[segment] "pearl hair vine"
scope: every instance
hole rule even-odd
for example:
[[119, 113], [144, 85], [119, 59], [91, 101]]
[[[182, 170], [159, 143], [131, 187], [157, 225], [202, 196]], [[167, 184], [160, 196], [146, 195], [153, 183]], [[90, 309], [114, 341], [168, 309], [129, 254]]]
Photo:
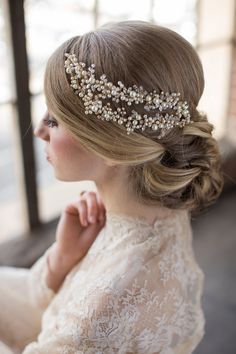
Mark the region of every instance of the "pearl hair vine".
[[[66, 58], [65, 63], [66, 73], [70, 75], [70, 85], [73, 89], [75, 94], [79, 96], [82, 100], [85, 108], [85, 114], [95, 114], [99, 119], [109, 121], [114, 121], [120, 124], [125, 124], [128, 135], [135, 129], [140, 129], [144, 131], [146, 127], [156, 130], [160, 129], [160, 133], [157, 138], [159, 139], [165, 136], [166, 132], [170, 129], [176, 126], [183, 127], [187, 124], [194, 122], [190, 120], [190, 115], [187, 102], [183, 102], [179, 100], [180, 93], [173, 92], [173, 93], [165, 92], [157, 93], [156, 90], [149, 92], [143, 89], [143, 87], [135, 85], [127, 88], [121, 81], [118, 81], [117, 86], [108, 80], [105, 74], [101, 74], [100, 79], [95, 79], [95, 64], [91, 64], [87, 69], [85, 63], [78, 61], [75, 53], [65, 53]], [[110, 101], [104, 104], [103, 99], [110, 100], [117, 103], [123, 101], [129, 106], [136, 104], [144, 104], [144, 109], [148, 112], [154, 110], [159, 111], [153, 116], [143, 115], [134, 110], [128, 115], [124, 107], [112, 108]], [[164, 114], [163, 110], [170, 109], [176, 110], [175, 114]]]

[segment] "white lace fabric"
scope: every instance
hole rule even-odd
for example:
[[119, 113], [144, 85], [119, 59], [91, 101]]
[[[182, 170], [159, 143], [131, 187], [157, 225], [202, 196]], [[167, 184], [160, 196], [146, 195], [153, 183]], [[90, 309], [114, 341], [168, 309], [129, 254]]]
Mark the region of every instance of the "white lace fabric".
[[42, 309], [42, 324], [37, 336], [24, 347], [22, 354], [127, 354], [191, 354], [204, 336], [205, 320], [201, 305], [204, 280], [204, 275], [196, 261], [192, 246], [192, 231], [187, 210], [173, 210], [171, 215], [150, 225], [146, 219], [108, 212], [106, 226], [102, 229], [86, 255], [69, 273], [57, 294], [47, 290], [43, 277], [46, 264], [45, 260], [46, 254], [29, 270], [28, 278], [31, 283], [29, 300], [31, 305]]

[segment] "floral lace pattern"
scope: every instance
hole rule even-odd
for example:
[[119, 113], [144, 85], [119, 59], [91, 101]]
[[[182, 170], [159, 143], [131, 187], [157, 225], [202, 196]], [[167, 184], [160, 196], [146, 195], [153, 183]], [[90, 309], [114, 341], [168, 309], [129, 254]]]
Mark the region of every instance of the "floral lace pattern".
[[[204, 335], [205, 320], [201, 305], [201, 297], [203, 289], [204, 275], [202, 271], [195, 260], [192, 244], [192, 232], [188, 213], [184, 210], [177, 210], [163, 220], [156, 220], [152, 226], [144, 218], [132, 217], [114, 213], [107, 213], [107, 222], [85, 256], [71, 271], [66, 277], [62, 286], [56, 295], [45, 292], [46, 303], [50, 301], [42, 317], [42, 328], [37, 338], [25, 347], [23, 354], [35, 354], [40, 353], [57, 354], [132, 354], [191, 354]], [[39, 274], [34, 267], [34, 274]], [[42, 303], [42, 292], [40, 303]]]

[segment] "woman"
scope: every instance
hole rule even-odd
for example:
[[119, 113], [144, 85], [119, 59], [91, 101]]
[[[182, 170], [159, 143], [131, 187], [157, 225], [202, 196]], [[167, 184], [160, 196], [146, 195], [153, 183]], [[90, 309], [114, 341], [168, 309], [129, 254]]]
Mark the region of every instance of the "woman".
[[[35, 135], [45, 141], [45, 150], [57, 179], [64, 181], [93, 180], [98, 192], [86, 192], [69, 204], [62, 213], [56, 232], [56, 241], [33, 266], [30, 270], [2, 267], [1, 276], [5, 289], [1, 297], [3, 308], [0, 331], [2, 341], [14, 352], [30, 353], [86, 353], [191, 354], [203, 337], [205, 320], [201, 305], [204, 276], [194, 257], [190, 215], [201, 211], [214, 202], [221, 193], [223, 182], [218, 145], [212, 135], [213, 125], [208, 122], [206, 115], [196, 109], [204, 88], [204, 76], [201, 62], [194, 48], [180, 35], [169, 29], [141, 21], [126, 21], [106, 24], [94, 31], [66, 40], [49, 58], [45, 73], [44, 89], [48, 111], [35, 130]], [[11, 291], [11, 287], [18, 287], [18, 293]], [[93, 215], [96, 222], [90, 220]]]

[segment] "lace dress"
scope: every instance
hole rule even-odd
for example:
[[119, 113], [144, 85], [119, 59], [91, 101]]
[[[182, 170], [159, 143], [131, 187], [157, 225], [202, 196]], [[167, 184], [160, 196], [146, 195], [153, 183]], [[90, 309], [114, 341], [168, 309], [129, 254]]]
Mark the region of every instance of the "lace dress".
[[201, 298], [203, 289], [204, 275], [195, 259], [192, 244], [192, 231], [188, 212], [184, 210], [173, 210], [171, 215], [161, 220], [157, 219], [152, 226], [143, 218], [108, 212], [106, 216], [106, 224], [97, 237], [84, 258], [69, 272], [57, 294], [46, 287], [45, 279], [46, 269], [46, 256], [50, 249], [29, 269], [22, 269], [10, 267], [0, 267], [0, 282], [1, 286], [0, 299], [0, 339], [8, 348], [2, 349], [0, 353], [47, 354], [161, 354], [191, 354], [204, 336], [205, 320], [201, 305]]

